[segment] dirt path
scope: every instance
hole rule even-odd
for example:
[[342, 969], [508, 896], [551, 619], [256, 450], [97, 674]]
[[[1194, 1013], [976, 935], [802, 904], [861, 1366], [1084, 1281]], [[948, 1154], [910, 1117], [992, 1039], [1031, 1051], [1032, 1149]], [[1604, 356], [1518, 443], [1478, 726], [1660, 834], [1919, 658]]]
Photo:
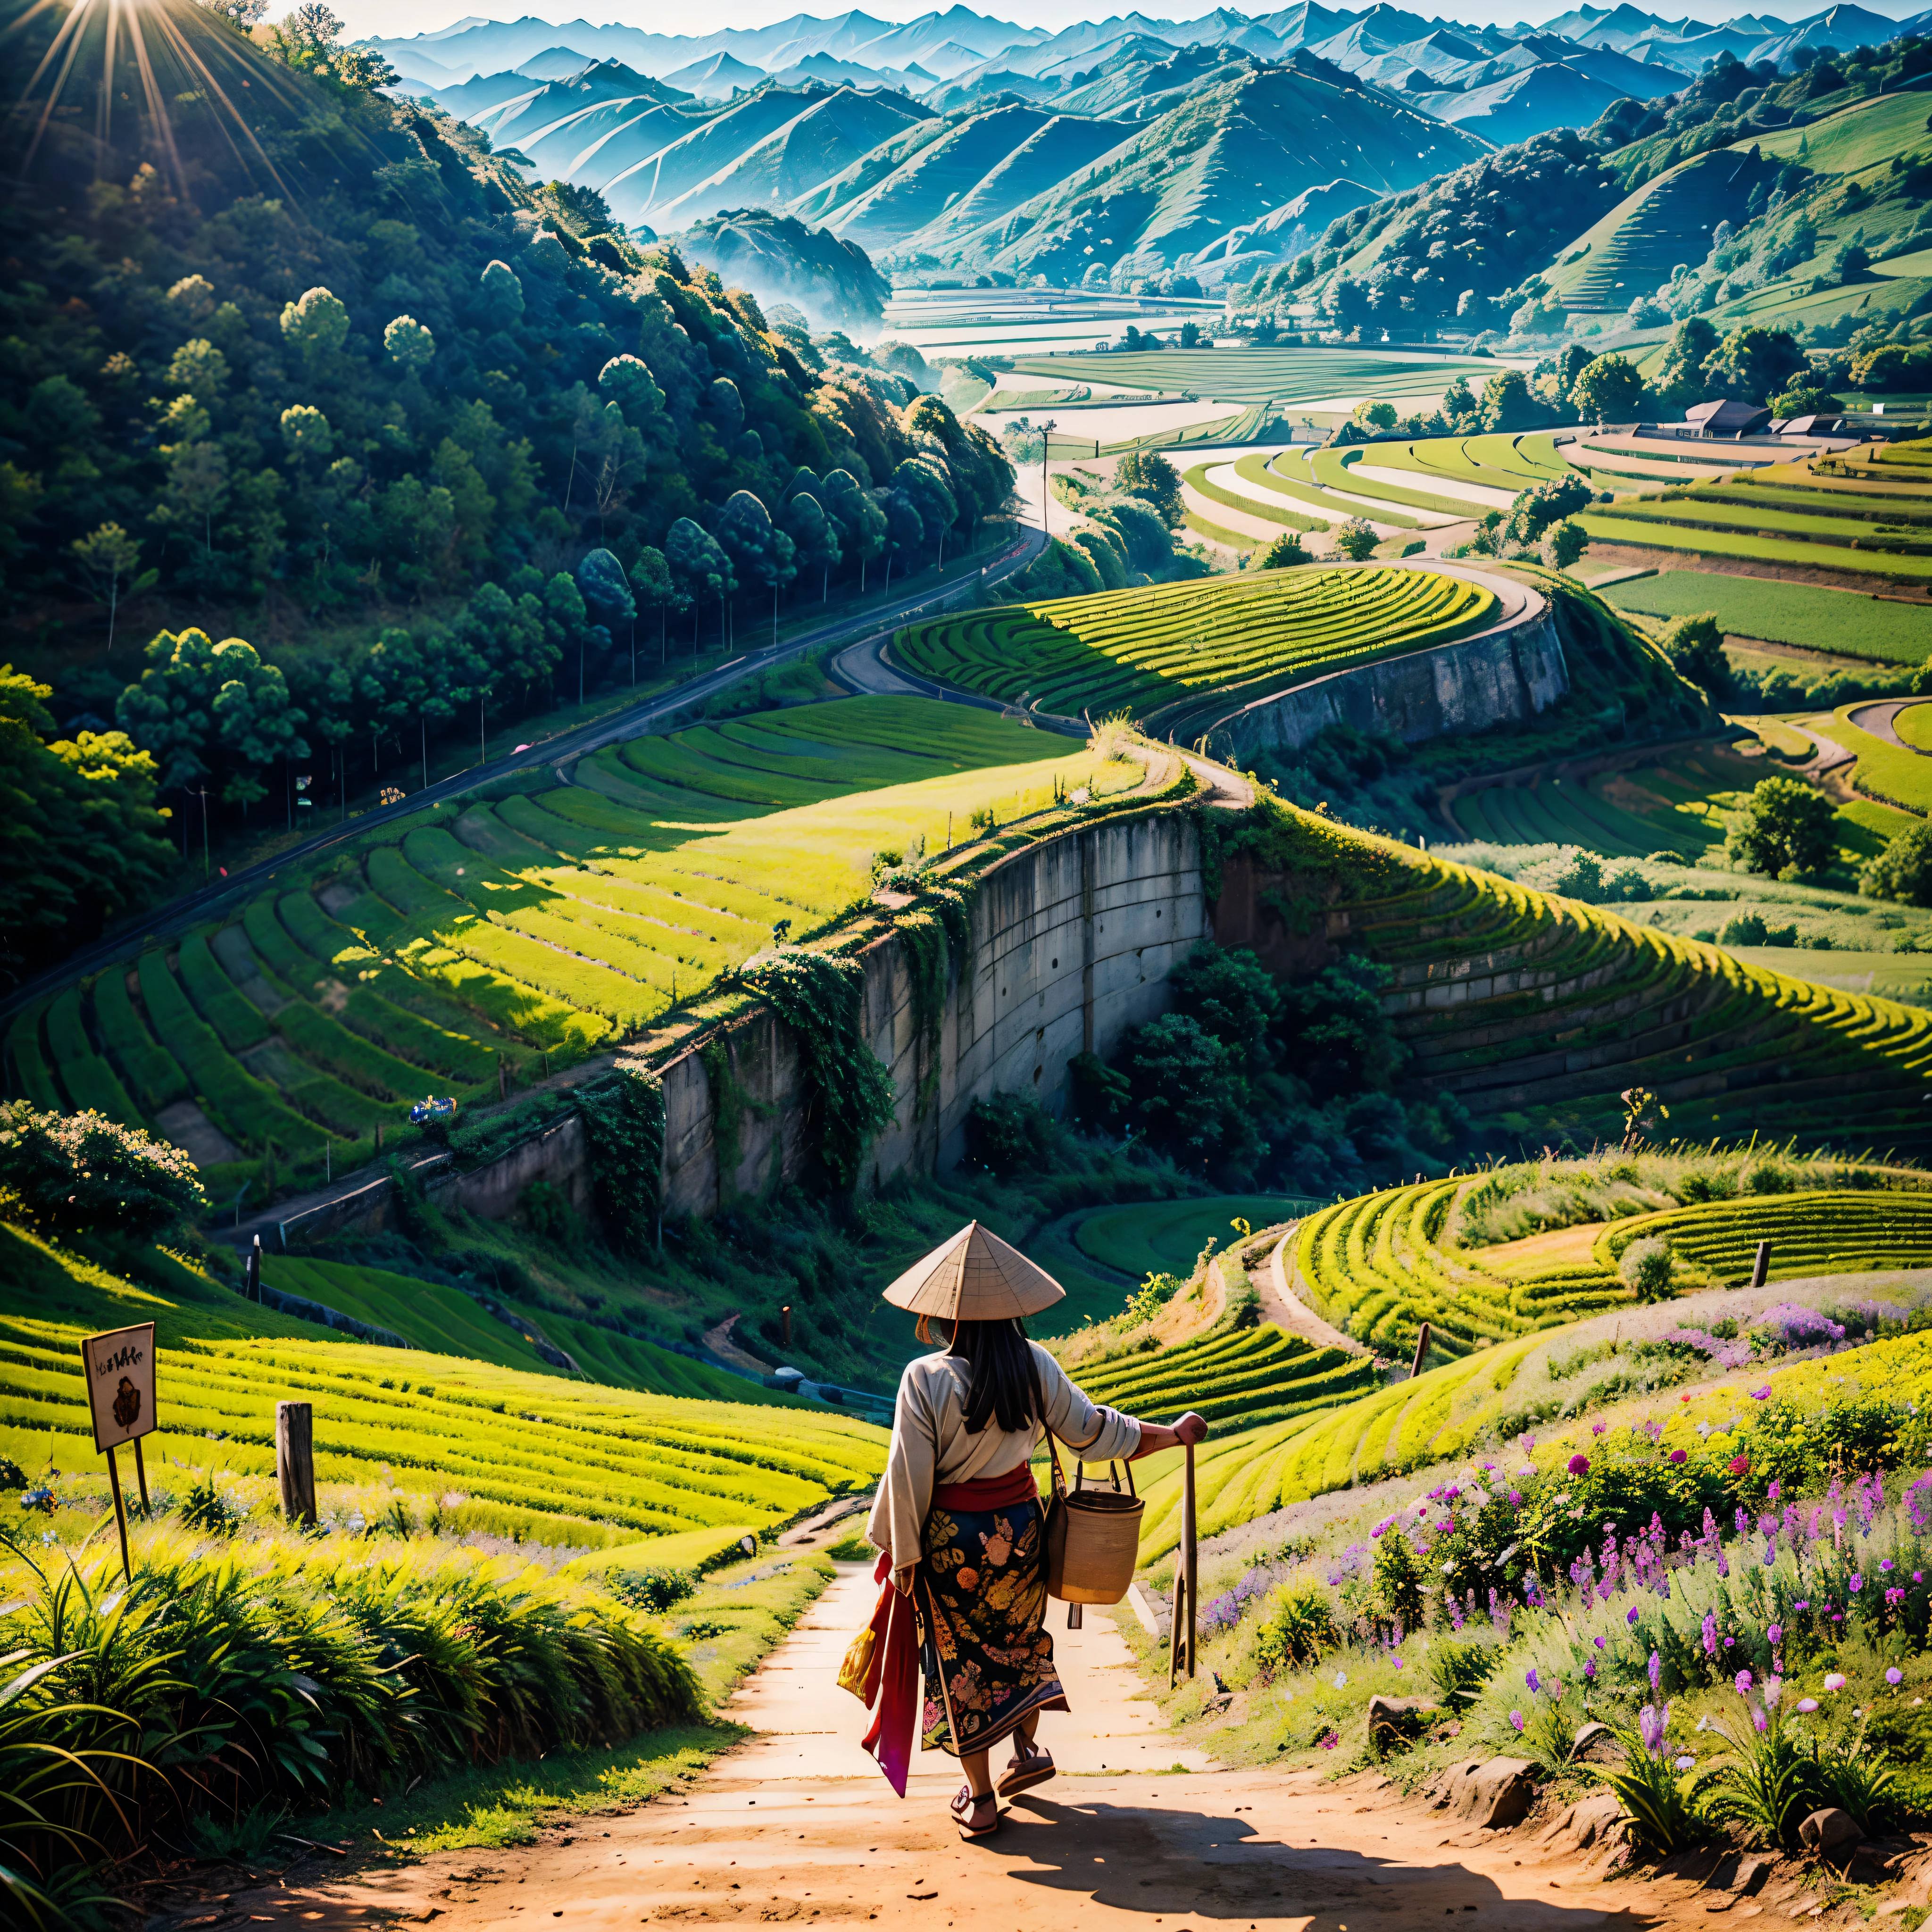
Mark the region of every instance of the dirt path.
[[1249, 1274], [1259, 1294], [1264, 1318], [1320, 1346], [1336, 1346], [1357, 1356], [1367, 1352], [1360, 1343], [1333, 1326], [1292, 1292], [1288, 1278], [1289, 1246], [1298, 1230], [1299, 1221], [1290, 1223], [1272, 1249], [1264, 1266]]
[[1601, 1882], [1521, 1833], [1484, 1832], [1400, 1800], [1378, 1774], [1324, 1785], [1318, 1772], [1222, 1769], [1172, 1742], [1138, 1687], [1125, 1644], [1102, 1613], [1070, 1634], [1057, 1606], [1050, 1626], [1074, 1714], [1048, 1714], [1041, 1730], [1064, 1774], [1018, 1800], [991, 1840], [961, 1844], [944, 1811], [959, 1776], [951, 1760], [920, 1754], [902, 1803], [858, 1748], [864, 1714], [832, 1682], [838, 1659], [874, 1598], [868, 1572], [848, 1567], [728, 1708], [753, 1731], [683, 1798], [668, 1796], [626, 1814], [552, 1831], [528, 1849], [437, 1855], [400, 1870], [365, 1875], [292, 1873], [283, 1888], [232, 1897], [242, 1920], [317, 1929], [436, 1922], [438, 1932], [603, 1931], [647, 1924], [734, 1927], [776, 1922], [1003, 1932], [1193, 1932], [1196, 1926], [1293, 1926], [1316, 1932], [1395, 1928], [1403, 1917], [1487, 1913], [1483, 1925], [1586, 1932], [1616, 1918], [1633, 1928], [1702, 1917], [1711, 1897], [1680, 1883]]

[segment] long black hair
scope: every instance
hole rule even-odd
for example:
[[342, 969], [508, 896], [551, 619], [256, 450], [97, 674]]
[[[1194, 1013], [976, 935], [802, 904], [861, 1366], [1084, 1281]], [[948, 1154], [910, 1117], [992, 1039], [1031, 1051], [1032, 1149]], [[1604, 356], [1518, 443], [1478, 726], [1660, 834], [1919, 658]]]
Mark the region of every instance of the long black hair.
[[964, 1360], [970, 1371], [964, 1419], [967, 1432], [978, 1434], [994, 1418], [1002, 1433], [1017, 1432], [1044, 1416], [1044, 1405], [1036, 1364], [1021, 1320], [1011, 1318], [1000, 1320], [954, 1322], [949, 1353]]

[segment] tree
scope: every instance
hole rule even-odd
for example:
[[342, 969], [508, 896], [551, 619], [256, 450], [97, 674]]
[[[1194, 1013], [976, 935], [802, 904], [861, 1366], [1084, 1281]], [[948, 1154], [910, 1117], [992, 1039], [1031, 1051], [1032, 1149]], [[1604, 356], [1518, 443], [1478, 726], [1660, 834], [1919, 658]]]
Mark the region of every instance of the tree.
[[1254, 567], [1263, 570], [1292, 568], [1308, 563], [1312, 560], [1299, 533], [1289, 530], [1275, 537], [1256, 560]]
[[1510, 368], [1490, 378], [1484, 385], [1480, 400], [1480, 419], [1484, 430], [1492, 432], [1516, 433], [1534, 427], [1539, 418], [1539, 412], [1522, 370]]
[[598, 374], [598, 386], [620, 408], [624, 422], [650, 440], [668, 428], [664, 423], [664, 397], [646, 364], [638, 357], [626, 354], [610, 359]]
[[1786, 419], [1813, 415], [1836, 416], [1843, 412], [1844, 405], [1840, 398], [1816, 382], [1802, 374], [1792, 380], [1785, 389], [1770, 400], [1768, 405], [1775, 417]]
[[92, 938], [106, 919], [138, 902], [165, 872], [171, 858], [162, 814], [154, 808], [157, 774], [154, 760], [119, 730], [59, 741], [44, 704], [50, 688], [8, 667], [0, 667], [0, 812], [8, 827], [10, 862], [0, 870], [0, 957], [12, 967], [40, 964], [61, 938]]
[[324, 375], [342, 349], [347, 338], [350, 320], [346, 306], [328, 288], [316, 286], [284, 307], [280, 316], [280, 328], [286, 340], [302, 358], [311, 378]]
[[730, 557], [712, 537], [689, 518], [680, 518], [672, 525], [666, 536], [664, 553], [674, 584], [695, 608], [714, 601], [719, 607], [722, 639], [724, 602], [736, 587]]
[[772, 592], [772, 642], [776, 645], [778, 589], [796, 575], [795, 550], [790, 538], [773, 524], [762, 500], [748, 491], [739, 490], [729, 497], [718, 515], [714, 534], [730, 560], [740, 582], [767, 586]]
[[1681, 675], [1715, 695], [1728, 688], [1731, 672], [1724, 651], [1724, 632], [1714, 612], [1685, 614], [1670, 620], [1660, 641], [1666, 656]]
[[1334, 528], [1333, 536], [1336, 547], [1344, 556], [1357, 562], [1364, 562], [1372, 555], [1379, 540], [1372, 525], [1358, 517], [1351, 517]]
[[419, 376], [435, 358], [436, 344], [433, 332], [424, 325], [406, 314], [398, 316], [387, 325], [384, 334], [385, 353], [390, 362], [406, 374]]
[[292, 455], [327, 458], [334, 448], [334, 434], [327, 417], [322, 411], [309, 404], [293, 404], [283, 410], [279, 423], [284, 446]]
[[[588, 552], [578, 566], [577, 584], [591, 613], [614, 637], [620, 625], [628, 628], [634, 682], [634, 623], [638, 604], [628, 579], [619, 560], [607, 549], [598, 548]], [[580, 655], [580, 704], [583, 700], [582, 658]]]
[[1171, 1012], [1131, 1034], [1122, 1063], [1134, 1100], [1133, 1112], [1151, 1143], [1183, 1160], [1202, 1162], [1218, 1150], [1244, 1111], [1246, 1084], [1232, 1076], [1229, 1055], [1220, 1042], [1192, 1018]]
[[1672, 333], [1652, 382], [1660, 401], [1679, 407], [1703, 400], [1708, 393], [1703, 366], [1718, 346], [1718, 338], [1714, 327], [1702, 316], [1693, 316], [1680, 322]]
[[525, 298], [520, 280], [508, 265], [500, 260], [493, 260], [487, 264], [479, 275], [476, 310], [480, 326], [492, 332], [507, 330], [521, 320], [525, 310]]
[[1130, 452], [1120, 458], [1114, 471], [1114, 486], [1118, 490], [1150, 502], [1170, 530], [1181, 527], [1184, 514], [1180, 478], [1174, 467], [1166, 458], [1153, 452]]
[[1859, 873], [1858, 889], [1863, 896], [1918, 906], [1932, 905], [1932, 824], [1920, 822], [1909, 825], [1892, 837], [1882, 850], [1868, 860]]
[[1504, 534], [1504, 540], [1511, 544], [1534, 547], [1548, 527], [1587, 506], [1593, 496], [1588, 482], [1580, 473], [1572, 473], [1534, 485], [1519, 494], [1514, 501]]
[[1375, 431], [1384, 433], [1394, 430], [1399, 420], [1398, 414], [1394, 405], [1388, 401], [1365, 399], [1356, 404], [1352, 413], [1352, 420], [1363, 427]]
[[0, 1196], [14, 1203], [21, 1217], [49, 1231], [78, 1234], [108, 1228], [148, 1240], [182, 1225], [208, 1207], [194, 1162], [182, 1149], [91, 1110], [69, 1116], [34, 1111], [29, 1102], [19, 1101], [0, 1106]]
[[1808, 366], [1803, 352], [1790, 334], [1753, 326], [1739, 328], [1725, 338], [1703, 365], [1708, 392], [1760, 404]]
[[793, 543], [796, 566], [801, 572], [817, 572], [821, 575], [821, 602], [829, 598], [829, 574], [841, 560], [838, 531], [815, 496], [801, 488], [784, 502], [781, 514], [782, 527]]
[[1270, 1035], [1280, 1008], [1281, 996], [1278, 983], [1250, 950], [1224, 948], [1205, 942], [1169, 974], [1168, 983], [1176, 1010], [1192, 1018], [1228, 1052], [1235, 1064], [1258, 1072], [1271, 1065], [1275, 1053]]
[[[103, 524], [72, 545], [89, 589], [97, 598], [109, 604], [108, 651], [112, 653], [116, 616], [122, 581], [136, 577], [142, 548], [117, 522]], [[152, 573], [140, 581], [152, 582]]]
[[884, 550], [889, 533], [885, 513], [878, 501], [850, 472], [842, 469], [829, 472], [824, 478], [824, 503], [826, 513], [838, 526], [842, 555], [859, 560], [861, 593], [864, 591], [867, 565]]
[[1831, 273], [1842, 286], [1862, 280], [1870, 269], [1871, 258], [1869, 250], [1860, 242], [1848, 242], [1840, 244], [1833, 259]]
[[1803, 782], [1783, 776], [1760, 779], [1742, 811], [1732, 817], [1725, 843], [1727, 856], [1747, 872], [1768, 874], [1782, 880], [1801, 880], [1826, 869], [1836, 857], [1834, 811], [1830, 800]]
[[676, 586], [664, 552], [649, 545], [641, 548], [627, 573], [640, 611], [656, 610], [660, 618], [660, 664], [668, 655], [668, 625], [670, 610], [688, 608], [689, 597]]
[[1594, 358], [1578, 374], [1569, 393], [1572, 412], [1582, 420], [1600, 423], [1636, 422], [1642, 414], [1646, 392], [1641, 375], [1623, 355], [1613, 353]]
[[164, 789], [188, 790], [212, 776], [244, 780], [231, 802], [248, 802], [249, 768], [266, 765], [279, 757], [305, 757], [308, 748], [299, 734], [306, 715], [293, 704], [284, 675], [242, 638], [229, 638], [216, 645], [201, 629], [191, 628], [177, 634], [160, 632], [146, 648], [147, 667], [138, 682], [124, 689], [117, 706], [117, 722], [136, 742], [158, 760]]
[[1562, 572], [1568, 572], [1586, 552], [1590, 538], [1581, 524], [1570, 519], [1552, 525], [1544, 533], [1540, 545], [1544, 561], [1550, 568]]
[[1394, 977], [1394, 969], [1358, 954], [1346, 954], [1311, 980], [1282, 988], [1278, 1030], [1287, 1052], [1287, 1065], [1308, 1084], [1318, 1101], [1337, 1094], [1386, 1090], [1407, 1057], [1407, 1048], [1396, 1038], [1383, 997]]

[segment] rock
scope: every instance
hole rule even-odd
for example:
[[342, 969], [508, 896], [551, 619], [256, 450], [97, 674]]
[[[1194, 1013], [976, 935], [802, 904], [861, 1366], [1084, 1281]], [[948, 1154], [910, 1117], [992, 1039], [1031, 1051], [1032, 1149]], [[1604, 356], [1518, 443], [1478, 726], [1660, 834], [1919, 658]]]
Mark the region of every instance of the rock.
[[1854, 1820], [1846, 1811], [1832, 1807], [1813, 1812], [1802, 1821], [1798, 1828], [1801, 1843], [1822, 1856], [1858, 1842], [1864, 1834]]
[[1741, 1898], [1754, 1895], [1762, 1886], [1773, 1868], [1770, 1859], [1749, 1855], [1730, 1855], [1723, 1858], [1703, 1882], [1705, 1889], [1726, 1892]]
[[1534, 1767], [1529, 1760], [1498, 1756], [1486, 1761], [1471, 1760], [1449, 1768], [1435, 1786], [1434, 1806], [1483, 1828], [1502, 1828], [1520, 1822], [1528, 1812], [1534, 1799]]
[[1366, 1736], [1371, 1750], [1378, 1753], [1389, 1748], [1406, 1748], [1426, 1726], [1428, 1718], [1438, 1712], [1439, 1706], [1431, 1699], [1393, 1697], [1378, 1694], [1370, 1698], [1366, 1711]]
[[1572, 1804], [1560, 1814], [1539, 1841], [1547, 1844], [1568, 1843], [1581, 1851], [1609, 1841], [1624, 1819], [1622, 1804], [1612, 1792], [1599, 1790]]
[[1580, 1726], [1574, 1734], [1571, 1754], [1572, 1762], [1603, 1764], [1618, 1762], [1622, 1755], [1622, 1748], [1614, 1732], [1605, 1724], [1592, 1720]]

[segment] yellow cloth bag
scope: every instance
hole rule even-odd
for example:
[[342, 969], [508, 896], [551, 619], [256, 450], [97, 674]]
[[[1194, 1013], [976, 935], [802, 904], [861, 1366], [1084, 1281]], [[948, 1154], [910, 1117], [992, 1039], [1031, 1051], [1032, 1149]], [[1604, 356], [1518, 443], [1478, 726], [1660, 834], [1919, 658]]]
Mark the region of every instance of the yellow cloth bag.
[[851, 1693], [863, 1703], [866, 1697], [866, 1686], [878, 1640], [876, 1631], [869, 1624], [858, 1633], [851, 1642], [838, 1670], [837, 1681], [839, 1687]]

